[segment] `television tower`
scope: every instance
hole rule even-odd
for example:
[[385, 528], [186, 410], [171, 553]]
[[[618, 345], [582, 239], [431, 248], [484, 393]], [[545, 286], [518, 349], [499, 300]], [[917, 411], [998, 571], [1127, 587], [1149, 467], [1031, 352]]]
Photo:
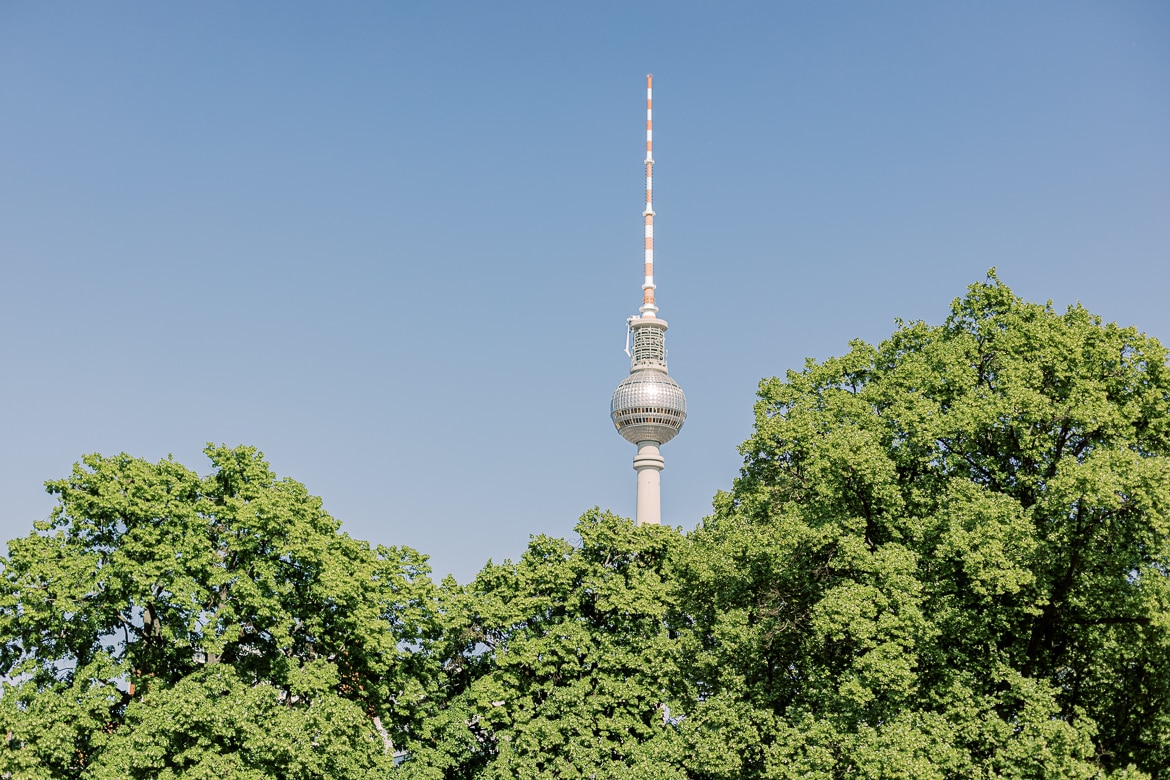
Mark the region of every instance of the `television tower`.
[[646, 198], [644, 213], [645, 234], [643, 299], [639, 314], [627, 319], [626, 353], [631, 357], [631, 372], [615, 389], [611, 402], [611, 418], [619, 434], [639, 448], [632, 463], [637, 475], [636, 525], [661, 524], [660, 473], [665, 464], [659, 448], [678, 433], [686, 419], [686, 401], [682, 389], [667, 373], [665, 341], [666, 322], [657, 316], [653, 267], [652, 138], [652, 76], [647, 75], [646, 156], [645, 160]]

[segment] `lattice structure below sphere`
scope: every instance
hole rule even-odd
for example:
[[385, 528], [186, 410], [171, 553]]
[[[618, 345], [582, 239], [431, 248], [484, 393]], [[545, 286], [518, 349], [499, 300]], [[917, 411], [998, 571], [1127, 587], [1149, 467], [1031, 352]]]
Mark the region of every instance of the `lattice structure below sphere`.
[[652, 442], [663, 444], [674, 438], [684, 424], [686, 417], [686, 405], [685, 396], [680, 386], [665, 373], [655, 370], [640, 370], [632, 373], [623, 380], [614, 391], [611, 402], [611, 418], [618, 432], [631, 443]]

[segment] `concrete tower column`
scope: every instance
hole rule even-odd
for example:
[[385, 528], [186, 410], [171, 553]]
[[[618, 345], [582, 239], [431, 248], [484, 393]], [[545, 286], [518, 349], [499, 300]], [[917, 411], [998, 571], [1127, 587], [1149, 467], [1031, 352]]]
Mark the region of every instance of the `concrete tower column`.
[[638, 451], [633, 461], [633, 466], [637, 474], [636, 522], [639, 526], [651, 524], [658, 526], [661, 522], [660, 487], [660, 473], [664, 467], [664, 460], [660, 453], [658, 442], [643, 441], [637, 443]]
[[643, 302], [638, 314], [628, 319], [626, 352], [631, 362], [630, 373], [616, 388], [611, 399], [611, 420], [620, 435], [639, 449], [632, 463], [637, 475], [636, 525], [657, 525], [661, 523], [660, 474], [665, 464], [659, 448], [676, 436], [686, 420], [686, 398], [680, 386], [667, 372], [665, 337], [668, 323], [657, 317], [658, 308], [655, 301], [653, 223], [655, 214], [652, 201], [652, 175], [653, 167], [651, 117], [651, 77], [647, 75], [647, 123], [645, 170], [646, 180], [646, 199], [644, 211], [644, 259]]

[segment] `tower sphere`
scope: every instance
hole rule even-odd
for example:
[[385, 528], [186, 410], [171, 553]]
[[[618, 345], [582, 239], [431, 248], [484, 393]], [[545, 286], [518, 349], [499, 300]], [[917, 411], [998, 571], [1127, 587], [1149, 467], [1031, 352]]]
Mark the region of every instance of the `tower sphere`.
[[679, 384], [662, 370], [644, 369], [631, 372], [615, 389], [611, 402], [611, 418], [618, 432], [631, 443], [652, 442], [663, 444], [674, 438], [684, 424], [686, 417], [686, 402], [684, 393]]

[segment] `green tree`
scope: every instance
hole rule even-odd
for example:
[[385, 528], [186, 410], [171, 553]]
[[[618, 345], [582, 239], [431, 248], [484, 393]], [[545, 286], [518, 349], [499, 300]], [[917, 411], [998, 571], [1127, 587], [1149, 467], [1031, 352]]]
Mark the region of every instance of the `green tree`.
[[761, 383], [754, 434], [742, 447], [746, 465], [730, 493], [717, 496], [715, 513], [694, 534], [680, 565], [680, 604], [695, 622], [682, 643], [691, 703], [681, 731], [689, 743], [692, 778], [1097, 777], [1106, 774], [1170, 777], [1170, 383], [1166, 351], [1154, 338], [1102, 321], [1077, 305], [1062, 313], [1017, 299], [991, 272], [986, 282], [972, 286], [941, 327], [907, 322], [878, 347], [855, 341], [849, 353]]
[[0, 705], [0, 772], [18, 778], [361, 778], [381, 776], [390, 765], [393, 741], [405, 739], [428, 676], [426, 654], [412, 651], [427, 630], [432, 592], [424, 557], [406, 548], [376, 548], [348, 537], [299, 482], [277, 478], [254, 448], [207, 447], [214, 471], [202, 478], [169, 458], [156, 464], [125, 456], [87, 456], [68, 479], [47, 483], [60, 505], [27, 537], [12, 541], [0, 575], [0, 673], [5, 679]]
[[672, 687], [677, 679], [667, 622], [670, 606], [668, 562], [683, 539], [675, 529], [656, 527], [635, 528], [631, 522], [596, 510], [583, 516], [577, 526], [580, 544], [543, 536], [534, 537], [518, 563], [487, 564], [471, 584], [462, 588], [446, 582], [449, 652], [446, 693], [423, 725], [400, 772], [411, 778], [664, 778], [684, 777], [674, 768], [677, 751], [671, 717]]

